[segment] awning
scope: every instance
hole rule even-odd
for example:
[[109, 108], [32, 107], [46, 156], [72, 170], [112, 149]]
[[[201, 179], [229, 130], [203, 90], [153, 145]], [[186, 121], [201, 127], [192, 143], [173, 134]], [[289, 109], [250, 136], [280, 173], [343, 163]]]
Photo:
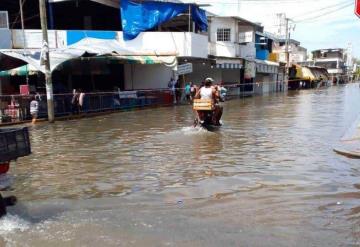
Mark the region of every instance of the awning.
[[223, 69], [241, 69], [242, 67], [242, 65], [240, 64], [226, 63], [222, 63], [224, 64], [216, 64], [216, 68]]
[[279, 63], [274, 62], [265, 60], [261, 60], [255, 59], [256, 67], [256, 71], [259, 73], [273, 74], [277, 74], [278, 72], [279, 67]]
[[306, 67], [310, 69], [312, 73], [318, 81], [319, 80], [328, 80], [329, 78], [328, 73], [327, 75], [327, 70], [323, 68], [313, 67]]
[[300, 79], [309, 80], [315, 80], [316, 78], [309, 68], [305, 67], [302, 67], [302, 78]]
[[114, 56], [107, 58], [112, 62], [124, 63], [135, 64], [145, 64], [149, 65], [154, 64], [163, 64], [170, 67], [174, 67], [177, 63], [177, 60], [175, 56], [134, 56], [128, 55], [130, 56]]
[[298, 65], [295, 65], [296, 69], [296, 73], [295, 77], [298, 78], [303, 78], [302, 67]]
[[66, 61], [58, 66], [56, 70], [60, 70], [63, 72], [68, 73], [74, 75], [99, 75], [110, 74], [111, 72], [108, 65], [111, 64], [142, 64], [146, 65], [159, 64], [163, 64], [167, 66], [173, 67], [174, 62], [176, 65], [176, 58], [172, 56], [98, 56], [96, 57], [81, 57], [69, 60]]
[[16, 68], [10, 70], [0, 71], [0, 77], [14, 76], [18, 76], [35, 75], [39, 73], [39, 72], [37, 69], [30, 65], [26, 65]]
[[243, 66], [242, 60], [238, 59], [216, 59], [216, 68], [221, 69], [241, 69]]
[[[124, 47], [116, 40], [109, 40], [90, 38], [85, 38], [80, 41], [66, 48], [50, 49], [50, 62], [51, 72], [57, 69], [63, 63], [74, 59], [83, 58], [110, 57], [117, 57], [127, 61], [135, 62], [141, 64], [148, 64], [163, 63], [168, 66], [173, 67], [177, 66], [176, 51], [167, 52], [166, 54], [158, 54], [156, 51], [132, 49]], [[45, 73], [45, 67], [40, 64], [41, 50], [37, 49], [28, 50], [25, 55], [23, 50], [11, 49], [13, 50], [0, 50], [1, 55], [0, 58], [0, 63], [2, 68], [10, 69], [14, 68], [10, 60], [19, 61], [23, 61], [29, 64], [39, 71]], [[7, 64], [3, 64], [2, 61], [7, 61]]]

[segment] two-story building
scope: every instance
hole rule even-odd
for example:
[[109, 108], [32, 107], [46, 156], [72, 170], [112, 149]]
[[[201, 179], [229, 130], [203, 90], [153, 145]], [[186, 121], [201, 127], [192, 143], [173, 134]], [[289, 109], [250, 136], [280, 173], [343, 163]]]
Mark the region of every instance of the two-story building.
[[337, 49], [326, 49], [316, 50], [312, 52], [313, 56], [313, 62], [315, 66], [326, 68], [328, 72], [333, 79], [333, 82], [344, 83], [345, 83], [347, 78], [346, 71], [346, 65], [345, 67], [346, 59], [345, 50], [340, 48], [335, 48]]
[[[307, 59], [307, 49], [301, 46], [299, 41], [293, 39], [289, 39], [288, 46], [289, 57], [289, 61], [290, 65], [295, 64], [299, 64], [306, 61]], [[273, 49], [274, 59], [277, 61], [281, 62], [286, 63], [286, 40], [284, 39], [275, 39], [275, 41], [273, 44]]]
[[[47, 7], [49, 34], [49, 46], [52, 54], [60, 53], [65, 49], [71, 49], [85, 38], [90, 38], [112, 41], [117, 40], [117, 54], [108, 54], [100, 59], [89, 56], [85, 58], [80, 57], [54, 69], [53, 74], [54, 88], [55, 92], [69, 91], [73, 88], [81, 88], [87, 91], [109, 91], [117, 87], [124, 90], [167, 88], [170, 78], [176, 76], [176, 59], [182, 59], [191, 58], [198, 61], [208, 61], [208, 42], [207, 33], [201, 34], [190, 16], [186, 13], [176, 17], [170, 21], [146, 32], [141, 33], [137, 38], [129, 41], [124, 41], [122, 32], [120, 6], [118, 0], [91, 0], [77, 1], [51, 0]], [[2, 31], [8, 36], [3, 36], [1, 49], [9, 49], [23, 55], [32, 52], [39, 52], [42, 46], [42, 36], [39, 17], [38, 0], [27, 0], [23, 6], [25, 30], [21, 30], [21, 22], [17, 15], [19, 11], [19, 4], [0, 4], [0, 9], [6, 14], [7, 26]], [[25, 76], [14, 76], [6, 78], [2, 77], [3, 87], [7, 93], [17, 93], [19, 84], [25, 84]], [[35, 83], [37, 88], [43, 86], [44, 79], [42, 73], [30, 73], [30, 83]], [[86, 47], [82, 46], [87, 53], [99, 50], [97, 46], [89, 41]], [[173, 57], [175, 62], [168, 61], [165, 63], [163, 57]], [[1, 63], [0, 70], [6, 69], [5, 63]], [[12, 70], [8, 74], [13, 76], [17, 72]], [[120, 49], [124, 51], [120, 54]]]
[[240, 63], [241, 70], [228, 71], [230, 70], [222, 71], [222, 77], [225, 82], [239, 83], [241, 92], [247, 94], [257, 93], [260, 94], [276, 91], [276, 86], [278, 75], [278, 70], [279, 64], [274, 62], [268, 61], [268, 56], [271, 52], [271, 39], [267, 38], [263, 32], [263, 28], [260, 24], [251, 22], [241, 18], [235, 17], [209, 16], [209, 56], [216, 59], [217, 63], [227, 60], [227, 63]]
[[[277, 83], [278, 79], [278, 64], [268, 61], [268, 55], [271, 51], [271, 39], [264, 37], [262, 26], [237, 17], [221, 17], [212, 15], [208, 17], [209, 23], [208, 32], [200, 32], [189, 13], [184, 13], [153, 29], [142, 33], [132, 41], [124, 41], [122, 32], [119, 0], [50, 0], [47, 7], [49, 34], [49, 46], [54, 54], [57, 48], [60, 52], [65, 49], [75, 46], [85, 38], [91, 39], [116, 40], [118, 44], [117, 54], [108, 54], [100, 59], [89, 56], [77, 58], [58, 67], [53, 72], [53, 79], [55, 92], [69, 91], [73, 88], [81, 88], [88, 91], [104, 91], [113, 90], [115, 86], [123, 90], [153, 89], [166, 88], [171, 77], [177, 76], [176, 69], [176, 64], [193, 63], [192, 73], [186, 74], [184, 80], [199, 83], [206, 77], [212, 77], [217, 81], [222, 81], [227, 84], [240, 85], [238, 92], [261, 93], [276, 91], [278, 87], [268, 87]], [[21, 23], [19, 14], [19, 5], [15, 3], [0, 3], [0, 11], [3, 11], [3, 18], [10, 24], [0, 30], [4, 34], [0, 44], [2, 49], [12, 49], [26, 57], [29, 52], [39, 52], [42, 46], [42, 39], [37, 0], [27, 0], [23, 6], [24, 14], [24, 30], [21, 29]], [[0, 75], [19, 75], [17, 76], [2, 76], [0, 80], [6, 93], [16, 93], [19, 85], [28, 82], [33, 83], [38, 88], [43, 87], [44, 76], [36, 70], [36, 66], [28, 66], [24, 69], [11, 70], [7, 73], [3, 71]], [[6, 65], [12, 64], [8, 60], [0, 66], [0, 70], [6, 70]], [[95, 49], [89, 40], [87, 53]], [[174, 63], [169, 62], [171, 57], [177, 58]], [[119, 53], [122, 48], [123, 52]]]
[[256, 94], [260, 94], [273, 92], [286, 90], [286, 87], [284, 85], [284, 74], [283, 70], [281, 70], [278, 62], [271, 61], [271, 57], [274, 40], [273, 35], [269, 34], [269, 33], [257, 31], [255, 35], [256, 59], [256, 76], [255, 80], [256, 84], [254, 89]]

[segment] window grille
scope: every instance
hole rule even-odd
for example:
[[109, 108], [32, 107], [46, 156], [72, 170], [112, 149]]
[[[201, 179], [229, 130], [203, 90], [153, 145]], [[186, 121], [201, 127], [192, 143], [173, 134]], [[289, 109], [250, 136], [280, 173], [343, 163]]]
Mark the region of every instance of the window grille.
[[217, 29], [217, 41], [231, 41], [231, 29], [229, 28], [221, 28]]
[[8, 13], [7, 11], [0, 11], [0, 29], [9, 29]]

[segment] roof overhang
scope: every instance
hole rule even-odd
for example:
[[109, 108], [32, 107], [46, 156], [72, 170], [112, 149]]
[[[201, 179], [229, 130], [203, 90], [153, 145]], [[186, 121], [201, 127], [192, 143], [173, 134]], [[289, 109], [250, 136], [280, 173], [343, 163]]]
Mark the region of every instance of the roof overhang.
[[247, 24], [251, 26], [264, 27], [259, 23], [255, 23], [248, 20], [244, 19], [240, 17], [234, 16], [219, 16], [213, 15], [215, 16], [209, 16], [211, 20], [211, 18], [226, 19], [232, 19], [238, 22], [239, 23], [243, 23]]
[[[115, 60], [128, 61], [125, 63], [152, 64], [156, 64], [161, 63], [170, 67], [175, 67], [177, 64], [176, 51], [164, 52], [160, 54], [155, 51], [141, 50], [125, 48], [116, 40], [107, 40], [90, 38], [86, 38], [66, 48], [55, 49], [51, 49], [49, 53], [50, 57], [50, 68], [51, 72], [60, 68], [65, 63], [74, 60], [83, 59], [111, 57]], [[27, 50], [25, 54], [23, 49], [13, 49], [9, 50], [0, 50], [0, 70], [7, 70], [19, 67], [25, 64], [29, 64], [41, 72], [45, 73], [45, 68], [41, 63], [41, 49], [37, 49]]]

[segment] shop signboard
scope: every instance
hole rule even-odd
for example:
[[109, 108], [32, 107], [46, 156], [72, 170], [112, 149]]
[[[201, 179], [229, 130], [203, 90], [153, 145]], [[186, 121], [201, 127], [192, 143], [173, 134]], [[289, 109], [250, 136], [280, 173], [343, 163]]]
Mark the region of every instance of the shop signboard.
[[182, 64], [177, 66], [177, 75], [181, 75], [188, 74], [193, 72], [193, 64], [191, 63], [185, 63], [187, 64]]

